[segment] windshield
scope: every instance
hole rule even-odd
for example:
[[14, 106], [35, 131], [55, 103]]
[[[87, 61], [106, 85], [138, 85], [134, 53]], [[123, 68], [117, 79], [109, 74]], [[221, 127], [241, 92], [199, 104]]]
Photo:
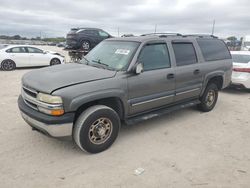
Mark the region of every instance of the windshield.
[[232, 54], [233, 63], [234, 62], [242, 63], [246, 63], [250, 62], [250, 55], [236, 54]]
[[133, 56], [134, 53], [139, 45], [139, 43], [138, 42], [118, 41], [103, 41], [88, 53], [81, 61], [81, 63], [86, 63], [90, 65], [99, 65], [115, 70], [121, 70], [125, 68], [128, 64]]

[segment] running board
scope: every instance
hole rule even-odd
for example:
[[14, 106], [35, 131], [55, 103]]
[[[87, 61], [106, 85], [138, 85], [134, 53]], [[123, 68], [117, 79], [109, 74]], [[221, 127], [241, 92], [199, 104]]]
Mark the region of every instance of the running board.
[[125, 124], [130, 125], [134, 124], [150, 119], [164, 115], [169, 113], [175, 111], [186, 108], [194, 106], [200, 103], [200, 101], [198, 100], [194, 100], [187, 102], [183, 103], [168, 107], [157, 110], [147, 113], [133, 117], [129, 118], [130, 119], [125, 120]]

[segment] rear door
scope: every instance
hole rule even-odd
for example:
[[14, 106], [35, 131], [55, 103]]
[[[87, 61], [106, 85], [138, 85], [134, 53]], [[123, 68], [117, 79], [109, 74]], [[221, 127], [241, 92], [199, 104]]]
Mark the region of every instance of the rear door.
[[29, 66], [29, 55], [24, 47], [15, 47], [11, 48], [5, 51], [8, 53], [10, 59], [14, 61], [16, 63], [16, 67], [22, 67]]
[[173, 102], [174, 98], [175, 88], [174, 67], [173, 69], [170, 59], [169, 52], [166, 42], [162, 42], [160, 43], [153, 43], [147, 44], [142, 48], [139, 56], [137, 60], [138, 62], [143, 64], [144, 68], [144, 72], [137, 75], [133, 74], [128, 77], [129, 103], [130, 105], [129, 111], [130, 115], [139, 113], [163, 106]]
[[195, 48], [195, 44], [191, 41], [177, 40], [173, 41], [172, 40], [172, 45], [175, 59], [176, 63], [176, 93], [175, 100], [176, 102], [192, 98], [197, 98], [199, 95], [201, 91], [202, 87], [202, 74], [200, 69], [200, 65], [196, 52]]

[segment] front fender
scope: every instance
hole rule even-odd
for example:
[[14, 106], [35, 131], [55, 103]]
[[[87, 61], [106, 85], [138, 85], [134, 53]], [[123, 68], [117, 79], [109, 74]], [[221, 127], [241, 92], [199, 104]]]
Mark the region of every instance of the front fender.
[[105, 90], [88, 93], [86, 93], [83, 95], [77, 97], [72, 100], [69, 106], [69, 111], [75, 111], [81, 106], [89, 102], [98, 100], [108, 98], [114, 97], [119, 98], [122, 102], [125, 108], [126, 104], [126, 97], [124, 93], [124, 91], [116, 89], [108, 89], [110, 90]]

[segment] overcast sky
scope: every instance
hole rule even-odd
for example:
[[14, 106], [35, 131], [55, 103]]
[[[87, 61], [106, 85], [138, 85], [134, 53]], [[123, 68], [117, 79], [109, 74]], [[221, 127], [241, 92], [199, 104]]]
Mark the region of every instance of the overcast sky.
[[129, 33], [139, 34], [153, 32], [157, 23], [157, 32], [201, 33], [211, 34], [213, 18], [216, 20], [215, 27], [215, 35], [222, 37], [234, 35], [239, 36], [250, 35], [250, 0], [157, 0], [70, 0], [42, 0], [38, 1], [18, 0], [0, 0], [0, 35], [3, 34], [13, 35], [18, 34], [24, 36], [32, 37], [39, 36], [41, 31], [42, 37], [61, 36], [65, 36], [71, 27], [97, 27], [105, 30], [115, 36], [117, 36], [117, 31], [119, 26], [120, 34]]

